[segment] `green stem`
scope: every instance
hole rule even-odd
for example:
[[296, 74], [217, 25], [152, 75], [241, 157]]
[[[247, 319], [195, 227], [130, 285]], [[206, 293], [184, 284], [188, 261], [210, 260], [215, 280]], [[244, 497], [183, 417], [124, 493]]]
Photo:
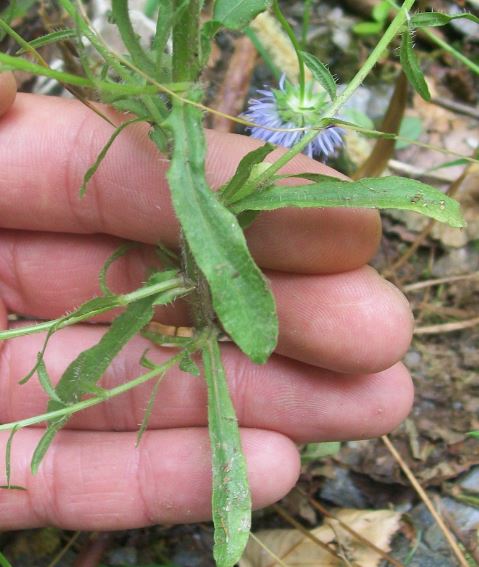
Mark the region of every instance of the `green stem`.
[[178, 363], [179, 363], [183, 355], [183, 351], [181, 351], [161, 365], [157, 366], [152, 370], [130, 381], [108, 390], [104, 390], [100, 396], [92, 397], [70, 405], [62, 409], [49, 412], [44, 414], [5, 424], [0, 425], [0, 431], [7, 430], [18, 429], [38, 424], [68, 415], [69, 416], [77, 412], [99, 404], [107, 400], [124, 393], [144, 383], [165, 372]]
[[292, 28], [282, 13], [277, 0], [273, 0], [273, 12], [288, 36], [295, 50], [298, 61], [299, 73], [300, 100], [302, 106], [305, 99], [305, 66], [303, 57], [301, 53], [301, 48]]
[[[336, 98], [321, 119], [333, 118], [352, 95], [358, 89], [396, 35], [401, 29], [408, 16], [408, 13], [414, 4], [415, 0], [405, 0], [402, 5], [399, 11], [365, 62], [343, 92]], [[303, 137], [298, 143], [285, 153], [261, 175], [256, 178], [255, 182], [257, 187], [263, 186], [285, 165], [297, 155], [303, 151], [306, 147], [318, 134], [317, 129], [314, 129]], [[320, 122], [317, 126], [322, 126]]]
[[[175, 23], [173, 30], [173, 81], [182, 82], [194, 81], [196, 79], [199, 69], [200, 44], [199, 39], [200, 16], [201, 0], [190, 0], [188, 7], [182, 11], [181, 15]], [[181, 0], [175, 0], [176, 8], [180, 10]]]
[[431, 31], [426, 29], [421, 29], [422, 33], [428, 37], [431, 41], [435, 43], [462, 63], [466, 66], [476, 74], [479, 75], [479, 65], [476, 64], [437, 35]]
[[[479, 75], [479, 66], [465, 56], [459, 51], [443, 40], [443, 39], [433, 32], [425, 28], [421, 28], [419, 31], [431, 41], [449, 53], [475, 73]], [[388, 2], [391, 6], [397, 10], [400, 9], [397, 3], [393, 0], [388, 0]]]
[[304, 50], [307, 46], [307, 35], [309, 28], [312, 9], [312, 4], [313, 4], [312, 0], [305, 0], [304, 5], [304, 12], [302, 24], [301, 35], [301, 48]]
[[[48, 331], [53, 328], [57, 327], [57, 330], [80, 322], [108, 311], [112, 309], [112, 305], [106, 306], [108, 307], [95, 309], [94, 313], [86, 313], [77, 317], [73, 316], [63, 321], [64, 317], [25, 327], [21, 327], [0, 332], [0, 340], [5, 340], [14, 338], [25, 335]], [[139, 289], [127, 294], [117, 296], [117, 302], [113, 307], [118, 307], [125, 306], [140, 299], [176, 288], [177, 296], [185, 295], [193, 289], [191, 286], [185, 286], [182, 278], [174, 278], [157, 284]]]
[[141, 46], [138, 37], [133, 28], [129, 15], [128, 1], [124, 0], [112, 0], [111, 7], [114, 20], [117, 26], [124, 44], [128, 51], [135, 65], [147, 72], [154, 73], [155, 69], [154, 63], [148, 56]]

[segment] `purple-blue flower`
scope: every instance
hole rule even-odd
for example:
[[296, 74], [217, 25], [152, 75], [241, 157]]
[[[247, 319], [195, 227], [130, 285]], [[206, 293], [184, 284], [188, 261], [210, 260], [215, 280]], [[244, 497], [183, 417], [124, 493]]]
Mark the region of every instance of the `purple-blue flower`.
[[[257, 125], [249, 128], [252, 137], [277, 145], [289, 148], [295, 145], [309, 131], [305, 130], [293, 130], [297, 128], [314, 127], [318, 122], [321, 115], [327, 107], [328, 102], [326, 93], [322, 90], [316, 91], [314, 83], [307, 83], [303, 99], [301, 102], [299, 87], [288, 83], [283, 75], [279, 83], [279, 89], [268, 90], [264, 89], [256, 91], [263, 97], [256, 99], [250, 99], [247, 110], [242, 116]], [[337, 154], [338, 149], [343, 145], [343, 131], [340, 127], [330, 126], [318, 132], [317, 136], [304, 148], [304, 153], [310, 157], [315, 156], [324, 161]], [[274, 131], [266, 128], [273, 128], [292, 129], [293, 131]]]

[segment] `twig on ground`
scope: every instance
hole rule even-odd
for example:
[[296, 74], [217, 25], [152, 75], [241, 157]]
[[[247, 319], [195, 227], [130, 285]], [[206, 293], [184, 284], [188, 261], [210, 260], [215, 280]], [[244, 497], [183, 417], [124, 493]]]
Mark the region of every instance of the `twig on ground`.
[[447, 323], [425, 326], [418, 327], [414, 329], [414, 335], [425, 334], [437, 334], [458, 331], [469, 328], [479, 325], [479, 317], [475, 317], [464, 321], [462, 321]]
[[442, 532], [452, 551], [458, 560], [461, 567], [470, 567], [462, 551], [459, 547], [454, 537], [442, 518], [438, 513], [434, 507], [431, 500], [414, 475], [412, 471], [386, 435], [381, 437], [383, 442], [391, 454], [397, 462], [415, 490], [434, 519]]
[[401, 288], [405, 292], [410, 292], [433, 286], [459, 281], [476, 278], [479, 278], [479, 271], [476, 272], [460, 275], [427, 280], [406, 285]]
[[315, 499], [307, 494], [304, 490], [297, 486], [296, 489], [303, 497], [307, 498], [310, 505], [318, 511], [324, 516], [333, 519], [346, 531], [359, 541], [369, 547], [384, 559], [396, 567], [404, 567], [404, 565], [394, 558], [389, 555], [366, 538], [360, 534], [323, 506]]
[[472, 118], [479, 119], [479, 109], [473, 106], [458, 102], [454, 100], [448, 99], [441, 97], [433, 97], [431, 101], [432, 103], [452, 111], [465, 115], [472, 117]]
[[282, 567], [288, 567], [288, 565], [278, 556], [265, 544], [252, 532], [251, 531], [250, 536], [250, 537], [271, 557]]
[[296, 520], [287, 512], [280, 506], [275, 503], [272, 507], [278, 515], [284, 519], [296, 529], [302, 533], [307, 539], [309, 539], [315, 543], [330, 554], [337, 559], [343, 559], [338, 555], [336, 551], [327, 544], [322, 541], [303, 526]]

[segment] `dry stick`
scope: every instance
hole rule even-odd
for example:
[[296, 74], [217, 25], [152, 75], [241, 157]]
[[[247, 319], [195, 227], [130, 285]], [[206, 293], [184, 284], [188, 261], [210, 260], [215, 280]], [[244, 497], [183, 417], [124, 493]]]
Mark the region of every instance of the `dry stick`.
[[404, 565], [371, 542], [340, 519], [320, 504], [321, 503], [309, 495], [300, 487], [296, 486], [295, 488], [303, 497], [307, 498], [312, 507], [319, 511], [324, 516], [332, 519], [339, 523], [341, 527], [359, 541], [369, 547], [384, 559], [396, 567], [404, 567]]
[[414, 335], [427, 334], [434, 334], [450, 332], [459, 331], [465, 329], [474, 327], [479, 324], [479, 317], [474, 317], [474, 318], [463, 321], [448, 323], [425, 326], [418, 327], [414, 329]]
[[440, 502], [435, 499], [436, 506], [440, 508], [445, 521], [458, 540], [460, 541], [468, 553], [472, 556], [475, 561], [479, 564], [479, 543], [473, 542], [472, 541], [474, 539], [473, 531], [472, 534], [471, 541], [469, 541], [468, 542], [468, 538], [451, 516], [446, 510], [444, 510]]
[[453, 100], [440, 97], [433, 97], [431, 101], [434, 104], [461, 114], [469, 116], [476, 119], [479, 119], [479, 111], [476, 107], [457, 102]]
[[322, 541], [303, 526], [296, 520], [285, 510], [277, 504], [273, 504], [272, 508], [276, 511], [276, 513], [284, 519], [300, 532], [308, 539], [309, 539], [326, 551], [336, 559], [343, 559], [330, 546]]
[[77, 540], [81, 534], [82, 532], [80, 531], [76, 531], [67, 543], [59, 552], [54, 558], [48, 565], [48, 567], [55, 567], [60, 561]]
[[457, 559], [462, 567], [470, 567], [464, 555], [450, 531], [434, 507], [428, 495], [419, 483], [411, 470], [386, 435], [381, 437], [382, 440], [391, 454], [397, 462], [415, 490], [429, 511], [439, 527]]
[[250, 532], [250, 536], [261, 548], [265, 550], [267, 554], [271, 556], [281, 567], [288, 567], [288, 565], [268, 547], [252, 532]]
[[475, 272], [461, 275], [445, 277], [441, 278], [426, 280], [403, 286], [402, 290], [405, 292], [409, 292], [419, 290], [428, 287], [459, 281], [470, 279], [479, 278], [479, 271]]
[[234, 131], [235, 123], [224, 116], [229, 115], [236, 115], [240, 114], [247, 96], [252, 74], [256, 63], [257, 55], [256, 49], [251, 41], [246, 35], [236, 40], [234, 52], [230, 59], [226, 73], [220, 89], [212, 105], [212, 107], [221, 112], [224, 115], [212, 115], [212, 128], [217, 131], [228, 132]]

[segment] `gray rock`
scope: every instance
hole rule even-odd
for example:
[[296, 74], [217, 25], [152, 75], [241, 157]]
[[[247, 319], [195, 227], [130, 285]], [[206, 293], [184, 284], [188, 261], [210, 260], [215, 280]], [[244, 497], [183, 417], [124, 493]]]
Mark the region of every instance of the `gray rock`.
[[320, 493], [321, 498], [329, 501], [340, 507], [349, 508], [354, 508], [363, 509], [368, 507], [368, 503], [365, 497], [359, 489], [355, 485], [348, 471], [340, 468], [336, 468], [335, 473], [335, 477], [326, 481]]

